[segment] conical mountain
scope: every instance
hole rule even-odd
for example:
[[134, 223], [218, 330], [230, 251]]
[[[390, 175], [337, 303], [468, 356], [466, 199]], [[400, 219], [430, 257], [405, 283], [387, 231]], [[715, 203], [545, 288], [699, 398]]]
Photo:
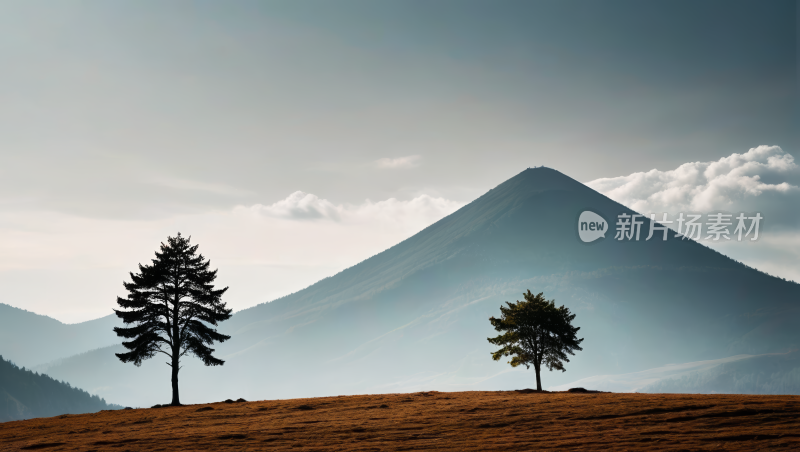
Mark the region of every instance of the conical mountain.
[[[181, 376], [182, 396], [199, 401], [223, 397], [262, 398], [388, 392], [422, 389], [506, 389], [532, 386], [533, 373], [490, 360], [487, 337], [495, 334], [488, 321], [504, 301], [518, 300], [527, 288], [572, 309], [585, 347], [567, 365], [567, 373], [543, 373], [545, 387], [595, 375], [631, 372], [673, 363], [724, 358], [737, 354], [780, 352], [800, 346], [800, 335], [795, 327], [800, 319], [800, 286], [751, 269], [691, 240], [660, 240], [660, 233], [648, 241], [649, 221], [644, 222], [640, 240], [615, 241], [613, 229], [596, 242], [585, 243], [578, 239], [578, 218], [585, 209], [601, 215], [612, 229], [619, 213], [636, 213], [557, 171], [535, 167], [518, 174], [461, 209], [392, 248], [289, 296], [239, 312], [221, 328], [234, 338], [218, 347], [227, 364], [219, 369], [204, 369], [189, 363]], [[161, 380], [164, 394], [170, 389], [166, 370], [147, 365], [116, 374], [133, 380], [106, 383], [126, 387], [126, 394], [146, 377], [150, 389]], [[97, 360], [113, 356], [110, 350], [100, 351]], [[70, 379], [50, 368], [51, 375]], [[128, 404], [127, 399], [101, 395]], [[94, 384], [103, 383], [101, 374]]]

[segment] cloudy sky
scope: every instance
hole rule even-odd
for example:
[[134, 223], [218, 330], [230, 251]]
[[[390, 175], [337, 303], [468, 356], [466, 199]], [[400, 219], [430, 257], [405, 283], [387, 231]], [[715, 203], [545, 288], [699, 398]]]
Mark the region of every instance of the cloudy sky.
[[530, 166], [550, 166], [640, 211], [762, 211], [769, 230], [755, 244], [713, 244], [721, 251], [771, 273], [800, 281], [799, 148], [797, 2], [677, 1], [333, 1], [88, 1], [56, 2], [8, 0], [0, 6], [0, 301], [72, 323], [109, 314], [127, 271], [151, 257], [159, 242], [179, 230], [190, 236], [220, 270], [219, 283], [231, 285], [227, 301], [236, 310], [291, 293], [389, 247]]

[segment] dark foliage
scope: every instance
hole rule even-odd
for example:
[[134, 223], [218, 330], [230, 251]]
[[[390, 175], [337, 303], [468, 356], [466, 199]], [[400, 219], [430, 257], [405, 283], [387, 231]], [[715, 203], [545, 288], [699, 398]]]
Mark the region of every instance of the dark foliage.
[[171, 358], [167, 363], [172, 369], [173, 405], [180, 405], [178, 386], [178, 372], [180, 368], [180, 358], [188, 354], [196, 356], [207, 366], [223, 365], [224, 361], [213, 356], [214, 349], [209, 347], [214, 341], [223, 342], [230, 338], [210, 326], [230, 318], [231, 312], [220, 299], [228, 288], [215, 289], [212, 283], [216, 278], [217, 270], [209, 270], [210, 262], [196, 252], [198, 245], [190, 245], [190, 238], [182, 237], [180, 233], [175, 237], [168, 237], [167, 244], [162, 243], [151, 265], [139, 265], [140, 274], [130, 273], [131, 282], [124, 282], [125, 289], [129, 292], [127, 298], [117, 297], [118, 304], [128, 311], [114, 310], [128, 327], [115, 327], [114, 331], [121, 337], [133, 340], [122, 343], [130, 352], [115, 354], [123, 362], [131, 362], [138, 366], [145, 360], [161, 353]]
[[524, 301], [507, 302], [507, 307], [500, 306], [501, 318], [490, 317], [490, 322], [495, 329], [503, 334], [493, 338], [488, 338], [488, 342], [502, 347], [491, 355], [494, 360], [499, 360], [504, 356], [513, 356], [509, 363], [514, 367], [525, 365], [527, 369], [532, 365], [535, 371], [538, 391], [542, 390], [540, 373], [542, 364], [546, 365], [548, 369], [566, 371], [562, 363], [569, 362], [567, 354], [574, 355], [574, 350], [583, 350], [579, 345], [583, 340], [577, 338], [576, 333], [581, 328], [571, 326], [576, 314], [570, 314], [569, 309], [563, 306], [557, 308], [553, 301], [544, 300], [543, 293], [534, 296], [529, 290], [524, 294]]
[[0, 422], [33, 418], [38, 417], [49, 417], [65, 414], [76, 414], [94, 412], [110, 409], [118, 409], [118, 406], [107, 404], [103, 399], [45, 375], [36, 373], [17, 366], [0, 356]]

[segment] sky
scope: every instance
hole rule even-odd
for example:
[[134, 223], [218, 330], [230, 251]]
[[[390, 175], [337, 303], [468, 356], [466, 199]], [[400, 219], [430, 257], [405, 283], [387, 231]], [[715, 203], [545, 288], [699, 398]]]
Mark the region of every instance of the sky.
[[771, 273], [800, 281], [799, 158], [797, 1], [436, 1], [102, 1], [54, 2], [11, 0], [0, 3], [0, 260], [0, 302], [73, 323], [110, 314], [128, 271], [151, 258], [159, 243], [179, 231], [191, 238], [219, 270], [219, 284], [231, 286], [226, 300], [236, 311], [298, 290], [392, 246], [526, 168], [542, 165], [554, 168], [641, 212], [722, 211], [764, 212], [764, 233], [757, 242], [709, 244], [730, 256]]

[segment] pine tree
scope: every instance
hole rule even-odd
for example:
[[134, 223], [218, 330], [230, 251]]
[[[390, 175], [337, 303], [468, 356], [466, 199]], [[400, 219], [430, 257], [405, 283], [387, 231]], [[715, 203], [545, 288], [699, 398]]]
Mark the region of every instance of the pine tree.
[[581, 328], [572, 326], [571, 322], [576, 317], [565, 306], [555, 307], [554, 301], [545, 300], [542, 292], [534, 296], [529, 290], [523, 294], [525, 300], [514, 303], [506, 302], [507, 307], [500, 306], [501, 318], [490, 317], [490, 322], [495, 329], [503, 334], [493, 338], [488, 338], [489, 343], [503, 347], [492, 354], [492, 358], [497, 361], [504, 356], [514, 356], [509, 363], [513, 368], [523, 364], [528, 368], [533, 365], [536, 377], [537, 390], [542, 391], [540, 371], [543, 363], [551, 370], [565, 371], [563, 363], [569, 361], [567, 354], [574, 355], [574, 350], [583, 350], [579, 345], [583, 340], [577, 338], [576, 333]]
[[115, 310], [116, 315], [129, 327], [115, 327], [114, 331], [121, 337], [133, 340], [122, 343], [130, 352], [115, 354], [123, 362], [131, 362], [137, 365], [161, 352], [169, 357], [168, 365], [172, 368], [172, 405], [180, 405], [178, 379], [181, 357], [188, 354], [196, 356], [207, 366], [223, 365], [224, 361], [212, 356], [214, 349], [208, 347], [216, 341], [223, 342], [231, 337], [219, 333], [212, 327], [231, 317], [231, 311], [220, 299], [228, 288], [214, 290], [213, 283], [217, 275], [217, 270], [209, 271], [210, 261], [195, 253], [199, 245], [190, 245], [190, 238], [182, 237], [180, 233], [175, 237], [168, 237], [166, 246], [163, 242], [151, 265], [139, 265], [139, 274], [130, 273], [131, 281], [122, 283], [128, 292], [127, 298], [117, 297], [117, 304], [128, 311]]

